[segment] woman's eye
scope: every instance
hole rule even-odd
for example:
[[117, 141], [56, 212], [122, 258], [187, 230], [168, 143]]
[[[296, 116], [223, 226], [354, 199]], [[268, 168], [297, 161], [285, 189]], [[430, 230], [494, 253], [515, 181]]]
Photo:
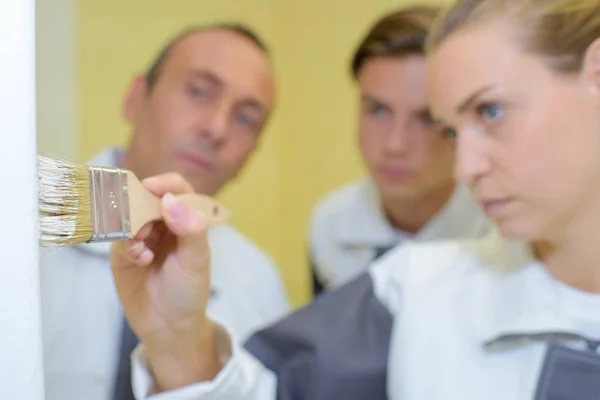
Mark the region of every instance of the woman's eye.
[[504, 111], [502, 107], [497, 104], [489, 103], [491, 104], [483, 104], [479, 106], [477, 110], [479, 115], [485, 119], [491, 122], [495, 122], [499, 120], [503, 115]]

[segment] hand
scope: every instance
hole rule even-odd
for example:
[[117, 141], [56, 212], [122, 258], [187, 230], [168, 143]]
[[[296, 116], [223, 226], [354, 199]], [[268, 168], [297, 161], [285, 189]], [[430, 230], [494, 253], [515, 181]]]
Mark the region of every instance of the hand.
[[149, 365], [160, 391], [173, 389], [213, 378], [220, 368], [218, 361], [212, 325], [205, 312], [210, 292], [210, 253], [203, 216], [177, 201], [173, 194], [191, 193], [194, 189], [178, 174], [165, 174], [143, 180], [143, 185], [156, 195], [162, 197], [161, 210], [164, 220], [146, 225], [133, 240], [117, 242], [112, 246], [110, 256], [112, 269], [119, 297], [130, 325], [144, 346]]

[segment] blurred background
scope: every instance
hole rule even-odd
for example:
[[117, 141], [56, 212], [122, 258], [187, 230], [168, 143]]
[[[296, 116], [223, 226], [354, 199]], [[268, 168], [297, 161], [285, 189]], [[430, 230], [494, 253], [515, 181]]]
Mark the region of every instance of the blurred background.
[[233, 224], [272, 256], [279, 266], [293, 306], [300, 306], [309, 299], [310, 279], [306, 249], [306, 232], [310, 209], [320, 197], [337, 186], [360, 177], [364, 173], [355, 140], [357, 99], [349, 71], [349, 60], [358, 40], [373, 21], [383, 13], [415, 1], [389, 0], [193, 0], [165, 1], [147, 0], [37, 0], [37, 71], [39, 152], [64, 157], [83, 162], [107, 146], [125, 144], [130, 132], [121, 115], [123, 96], [132, 76], [143, 70], [167, 40], [185, 26], [218, 21], [242, 22], [253, 28], [265, 39], [273, 57], [278, 81], [278, 106], [263, 137], [261, 147], [240, 178], [222, 193], [220, 200], [234, 212]]

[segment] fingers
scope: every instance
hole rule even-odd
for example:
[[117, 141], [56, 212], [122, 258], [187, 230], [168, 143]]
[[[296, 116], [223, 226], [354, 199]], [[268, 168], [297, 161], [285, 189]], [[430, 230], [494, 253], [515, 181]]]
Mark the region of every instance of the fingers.
[[144, 240], [131, 240], [127, 249], [127, 254], [129, 261], [135, 264], [140, 265], [148, 265], [152, 262], [154, 258], [154, 254], [145, 244]]
[[194, 188], [179, 174], [175, 173], [167, 173], [155, 176], [143, 180], [142, 183], [147, 189], [157, 196], [163, 197], [167, 193], [182, 194], [195, 192]]
[[154, 252], [145, 244], [144, 240], [136, 239], [130, 239], [132, 240], [121, 241], [114, 243], [111, 250], [111, 263], [113, 267], [126, 266], [133, 264], [141, 266], [146, 266], [151, 264], [154, 259]]
[[[148, 265], [153, 261], [154, 255], [149, 246], [145, 244], [152, 236], [155, 236], [155, 224], [152, 222], [143, 226], [133, 239], [124, 241], [119, 241], [113, 244], [111, 251], [113, 255], [117, 256], [119, 260], [124, 261], [138, 265]], [[127, 265], [127, 263], [120, 262], [119, 265], [123, 264]]]
[[202, 274], [203, 268], [207, 267], [210, 257], [210, 251], [207, 239], [207, 227], [204, 217], [181, 202], [171, 193], [167, 193], [163, 198], [161, 204], [161, 210], [166, 225], [177, 237], [178, 243], [177, 245], [178, 257], [181, 267], [186, 269], [188, 273], [195, 274], [197, 273]]
[[196, 212], [180, 201], [171, 193], [166, 193], [162, 199], [161, 205], [161, 209], [165, 222], [171, 231], [177, 235], [177, 236], [184, 237], [204, 232], [206, 227], [204, 216], [197, 212]]

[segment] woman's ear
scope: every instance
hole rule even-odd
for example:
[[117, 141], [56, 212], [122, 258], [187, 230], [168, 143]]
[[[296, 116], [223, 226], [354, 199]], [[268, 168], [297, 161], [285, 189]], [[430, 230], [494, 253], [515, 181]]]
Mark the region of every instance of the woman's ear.
[[590, 84], [592, 89], [596, 95], [600, 98], [600, 38], [598, 38], [588, 46], [585, 56], [583, 60], [582, 69], [583, 78]]

